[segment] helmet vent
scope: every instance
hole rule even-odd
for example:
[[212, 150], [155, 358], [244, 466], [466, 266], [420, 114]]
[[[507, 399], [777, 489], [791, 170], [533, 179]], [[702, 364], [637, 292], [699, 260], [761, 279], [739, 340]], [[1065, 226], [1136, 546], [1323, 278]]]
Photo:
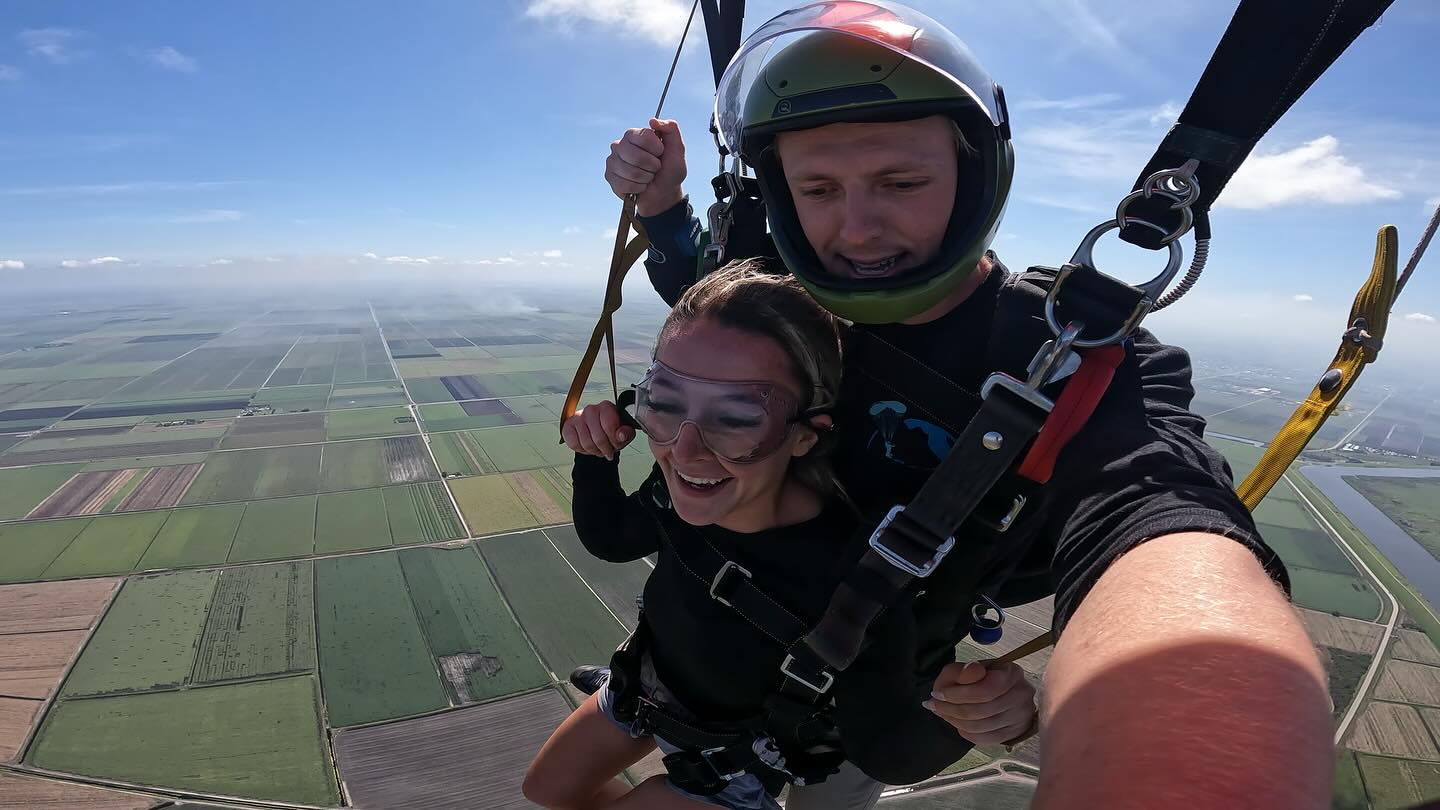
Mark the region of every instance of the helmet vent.
[[877, 73], [883, 70], [882, 66], [878, 64], [873, 64], [870, 66], [870, 70]]

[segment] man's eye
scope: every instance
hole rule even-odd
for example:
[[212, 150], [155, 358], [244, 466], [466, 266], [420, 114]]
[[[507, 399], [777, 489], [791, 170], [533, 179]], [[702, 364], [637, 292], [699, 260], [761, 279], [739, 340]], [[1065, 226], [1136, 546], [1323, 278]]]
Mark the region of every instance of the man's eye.
[[927, 185], [927, 181], [919, 180], [898, 180], [891, 183], [892, 187], [900, 191], [913, 191], [922, 188]]
[[807, 199], [823, 199], [829, 193], [829, 189], [824, 187], [817, 187], [813, 188], [801, 189], [801, 196]]

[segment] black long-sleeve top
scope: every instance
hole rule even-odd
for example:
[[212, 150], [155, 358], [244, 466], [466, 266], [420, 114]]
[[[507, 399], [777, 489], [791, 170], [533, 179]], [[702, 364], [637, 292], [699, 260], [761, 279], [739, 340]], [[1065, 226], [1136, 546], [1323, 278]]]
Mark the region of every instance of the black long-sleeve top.
[[[712, 722], [738, 721], [759, 713], [765, 696], [778, 685], [785, 647], [708, 594], [707, 584], [685, 571], [673, 545], [705, 542], [751, 572], [754, 585], [809, 624], [818, 620], [838, 583], [865, 548], [852, 512], [838, 502], [806, 522], [754, 533], [737, 533], [714, 526], [692, 527], [671, 510], [667, 488], [658, 469], [628, 497], [620, 485], [617, 462], [578, 454], [573, 469], [575, 527], [587, 551], [602, 559], [620, 563], [658, 553], [657, 563], [644, 588], [645, 619], [652, 643], [649, 652], [660, 680], [689, 712]], [[925, 779], [961, 757], [972, 745], [921, 704], [929, 697], [929, 685], [915, 681], [916, 627], [909, 610], [897, 610], [883, 616], [872, 629], [871, 643], [850, 668], [838, 674], [834, 685], [835, 719], [847, 757], [871, 777], [890, 784], [905, 784]]]

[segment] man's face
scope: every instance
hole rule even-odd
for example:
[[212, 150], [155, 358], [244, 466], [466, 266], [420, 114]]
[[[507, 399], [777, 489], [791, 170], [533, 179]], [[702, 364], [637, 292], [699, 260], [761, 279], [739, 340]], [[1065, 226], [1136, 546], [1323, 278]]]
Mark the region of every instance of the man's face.
[[834, 124], [807, 130], [781, 133], [775, 143], [802, 228], [826, 272], [850, 278], [877, 278], [901, 274], [934, 258], [939, 253], [954, 203], [958, 170], [957, 146], [951, 121], [942, 116], [892, 123]]

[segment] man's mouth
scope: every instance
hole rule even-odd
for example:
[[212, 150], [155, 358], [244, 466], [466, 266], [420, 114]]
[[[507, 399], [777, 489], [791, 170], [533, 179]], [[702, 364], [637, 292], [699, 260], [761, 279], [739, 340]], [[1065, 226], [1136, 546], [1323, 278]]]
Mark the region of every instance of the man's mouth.
[[904, 253], [898, 253], [893, 255], [876, 260], [862, 261], [854, 258], [842, 256], [842, 260], [848, 264], [856, 276], [863, 277], [882, 277], [892, 272]]

